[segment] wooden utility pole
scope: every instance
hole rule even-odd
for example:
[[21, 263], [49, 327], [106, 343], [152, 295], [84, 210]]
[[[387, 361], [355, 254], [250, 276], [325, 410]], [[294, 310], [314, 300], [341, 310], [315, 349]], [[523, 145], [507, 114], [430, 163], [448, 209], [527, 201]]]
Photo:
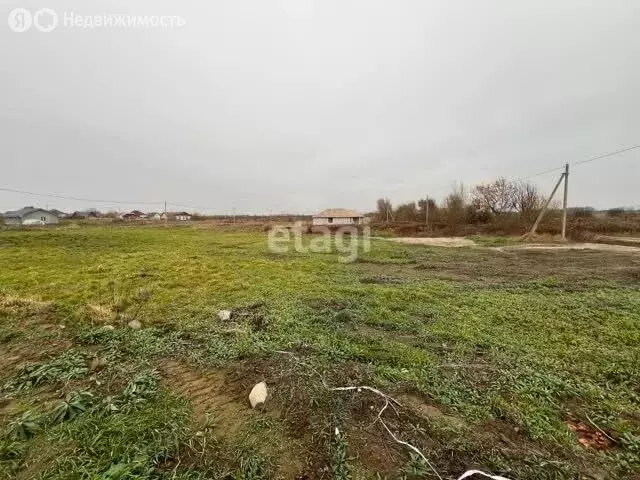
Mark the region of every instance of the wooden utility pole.
[[[539, 223], [543, 217], [557, 190], [560, 184], [565, 177], [565, 172], [563, 172], [557, 182], [552, 192], [539, 214], [533, 226], [528, 235], [533, 235], [536, 231]], [[568, 169], [568, 165], [566, 168]], [[566, 189], [566, 183], [565, 186]]]
[[569, 168], [569, 164], [567, 163], [565, 164], [564, 181], [564, 191], [563, 206], [562, 229], [562, 240], [566, 240], [566, 228], [567, 214], [568, 192], [568, 186]]

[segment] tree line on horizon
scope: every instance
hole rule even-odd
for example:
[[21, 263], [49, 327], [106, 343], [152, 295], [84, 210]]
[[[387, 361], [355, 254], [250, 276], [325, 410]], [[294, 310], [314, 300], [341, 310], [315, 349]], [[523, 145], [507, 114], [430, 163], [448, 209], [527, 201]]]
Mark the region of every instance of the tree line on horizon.
[[[394, 206], [389, 198], [378, 198], [372, 220], [378, 222], [414, 222], [440, 224], [455, 225], [485, 223], [507, 218], [519, 220], [523, 223], [533, 222], [544, 205], [547, 196], [541, 193], [536, 185], [523, 181], [514, 181], [501, 177], [491, 182], [479, 184], [469, 189], [462, 183], [455, 184], [449, 194], [439, 203], [434, 198], [426, 198], [398, 204]], [[596, 210], [591, 207], [573, 207], [568, 210], [573, 217], [593, 217]], [[634, 211], [624, 208], [612, 208], [605, 211], [609, 217], [621, 216]], [[552, 211], [561, 209], [561, 202], [557, 198], [561, 195], [561, 191], [548, 207]]]

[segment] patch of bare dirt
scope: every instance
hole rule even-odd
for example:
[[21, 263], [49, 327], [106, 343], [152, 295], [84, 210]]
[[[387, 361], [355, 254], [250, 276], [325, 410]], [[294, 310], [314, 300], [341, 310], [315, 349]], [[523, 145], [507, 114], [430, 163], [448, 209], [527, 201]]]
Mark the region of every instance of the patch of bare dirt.
[[173, 361], [168, 361], [162, 365], [161, 370], [163, 379], [173, 391], [190, 399], [192, 403], [198, 421], [204, 421], [207, 415], [215, 417], [217, 425], [224, 435], [234, 434], [249, 420], [251, 412], [249, 405], [240, 397], [229, 392], [229, 388], [225, 386], [225, 372], [218, 371], [199, 372], [184, 364]]
[[10, 322], [18, 319], [21, 332], [29, 332], [35, 329], [39, 331], [48, 333], [61, 331], [66, 327], [61, 323], [62, 317], [61, 313], [55, 302], [43, 301], [29, 297], [19, 297], [4, 295], [0, 294], [0, 311], [8, 316]]
[[387, 433], [382, 431], [381, 427], [377, 425], [369, 429], [358, 427], [351, 428], [347, 432], [349, 454], [354, 457], [359, 464], [365, 467], [366, 471], [373, 472], [377, 472], [383, 475], [394, 475], [399, 471], [406, 459], [406, 452], [402, 451], [399, 445], [390, 441], [386, 437]]
[[609, 242], [613, 243], [620, 242], [621, 244], [625, 244], [636, 245], [640, 246], [640, 237], [626, 236], [619, 236], [597, 235], [596, 240], [605, 242]]
[[88, 318], [95, 322], [103, 324], [112, 322], [114, 320], [115, 314], [111, 308], [101, 305], [87, 304], [85, 308], [85, 312]]
[[18, 404], [16, 401], [9, 399], [0, 400], [0, 419], [5, 419], [3, 418], [9, 417], [18, 411]]
[[408, 260], [413, 260], [412, 264], [388, 264], [354, 263], [350, 268], [356, 269], [359, 275], [371, 277], [386, 275], [405, 279], [410, 282], [428, 279], [439, 279], [463, 282], [482, 282], [483, 287], [554, 277], [561, 282], [564, 288], [588, 288], [589, 284], [595, 281], [617, 281], [625, 284], [636, 283], [640, 280], [640, 254], [640, 248], [633, 249], [634, 254], [614, 250], [621, 247], [604, 245], [604, 249], [595, 250], [585, 249], [581, 250], [566, 248], [529, 248], [525, 246], [482, 247], [459, 249], [411, 249]]
[[429, 419], [439, 419], [445, 421], [453, 426], [460, 427], [465, 427], [465, 422], [461, 418], [446, 412], [440, 407], [425, 399], [411, 394], [404, 394], [397, 399], [405, 406], [421, 417]]
[[4, 378], [10, 374], [17, 368], [25, 364], [39, 361], [44, 358], [53, 356], [67, 350], [71, 347], [71, 342], [65, 338], [58, 341], [45, 344], [31, 345], [26, 345], [22, 343], [15, 343], [3, 344], [0, 350], [0, 378]]
[[446, 247], [461, 247], [474, 246], [476, 243], [469, 239], [460, 237], [393, 237], [391, 238], [383, 238], [385, 240], [412, 245], [422, 245]]
[[[269, 395], [265, 406], [252, 410], [248, 401], [248, 393], [258, 377], [262, 377], [265, 373], [253, 375], [245, 371], [241, 375], [238, 371], [230, 372], [224, 370], [210, 371], [196, 370], [185, 364], [174, 361], [167, 361], [161, 365], [160, 369], [164, 383], [175, 392], [190, 399], [197, 419], [201, 423], [206, 421], [208, 414], [213, 420], [215, 432], [224, 438], [232, 440], [239, 438], [243, 427], [260, 415], [265, 415], [276, 421], [281, 421], [280, 406], [274, 401], [273, 394], [277, 384], [268, 380]], [[278, 472], [282, 478], [293, 478], [307, 470], [307, 455], [301, 445], [286, 436], [278, 429], [268, 431], [268, 441], [262, 442], [263, 450], [275, 458]]]

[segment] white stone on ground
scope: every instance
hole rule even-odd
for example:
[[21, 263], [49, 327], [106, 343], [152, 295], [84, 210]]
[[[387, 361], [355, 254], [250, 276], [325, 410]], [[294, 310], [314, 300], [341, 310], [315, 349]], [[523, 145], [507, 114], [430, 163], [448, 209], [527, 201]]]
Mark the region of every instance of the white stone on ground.
[[128, 327], [135, 330], [139, 329], [143, 326], [142, 325], [138, 320], [133, 320], [128, 323]]
[[218, 317], [223, 321], [227, 321], [231, 319], [231, 313], [233, 313], [229, 310], [222, 310], [218, 312]]
[[267, 390], [267, 386], [264, 381], [255, 385], [251, 391], [249, 395], [249, 400], [252, 407], [253, 408], [265, 402], [268, 394]]

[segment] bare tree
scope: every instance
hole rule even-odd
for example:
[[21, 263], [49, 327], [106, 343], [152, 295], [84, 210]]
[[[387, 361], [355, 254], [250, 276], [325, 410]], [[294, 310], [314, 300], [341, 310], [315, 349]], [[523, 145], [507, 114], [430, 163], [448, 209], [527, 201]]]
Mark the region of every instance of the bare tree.
[[463, 184], [459, 183], [460, 184], [454, 184], [453, 191], [445, 198], [446, 212], [447, 220], [449, 224], [459, 224], [464, 223], [466, 215], [466, 190]]
[[415, 202], [407, 202], [409, 203], [400, 204], [395, 210], [394, 216], [394, 220], [399, 221], [418, 221], [419, 213]]
[[477, 185], [472, 192], [473, 205], [479, 210], [490, 212], [495, 215], [506, 212], [512, 211], [515, 207], [515, 198], [517, 189], [517, 184], [502, 177], [490, 183]]
[[520, 182], [515, 185], [514, 196], [514, 206], [522, 218], [530, 218], [536, 215], [537, 213], [542, 207], [544, 200], [540, 194], [536, 186], [532, 184], [524, 182]]
[[393, 210], [391, 202], [388, 198], [381, 198], [377, 200], [377, 207], [376, 216], [378, 221], [384, 221], [393, 220]]

